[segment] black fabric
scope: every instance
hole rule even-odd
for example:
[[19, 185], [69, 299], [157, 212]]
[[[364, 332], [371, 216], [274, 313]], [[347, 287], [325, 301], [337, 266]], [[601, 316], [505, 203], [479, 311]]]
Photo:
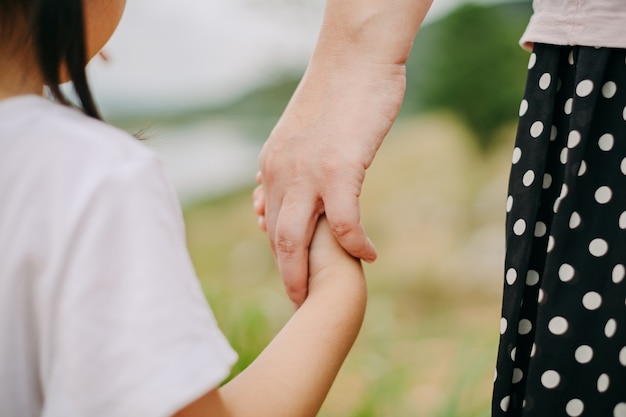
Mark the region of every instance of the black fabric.
[[556, 46], [537, 44], [531, 56], [525, 96], [520, 109], [520, 118], [510, 177], [507, 205], [505, 277], [501, 332], [492, 409], [492, 416], [556, 417], [561, 416], [626, 417], [626, 225], [626, 51], [618, 49]]

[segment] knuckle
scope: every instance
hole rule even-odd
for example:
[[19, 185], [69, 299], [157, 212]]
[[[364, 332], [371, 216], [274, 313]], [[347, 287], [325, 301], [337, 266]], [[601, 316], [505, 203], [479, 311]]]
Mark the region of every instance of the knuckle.
[[290, 257], [294, 256], [297, 252], [297, 247], [296, 243], [292, 240], [285, 237], [278, 237], [275, 242], [275, 248], [277, 253], [284, 256]]
[[337, 238], [342, 238], [347, 236], [351, 234], [355, 231], [355, 226], [350, 223], [345, 221], [341, 221], [336, 223], [332, 224], [331, 228], [335, 236], [339, 237]]
[[320, 162], [319, 171], [320, 176], [324, 178], [328, 178], [334, 180], [338, 177], [341, 172], [345, 170], [345, 165], [340, 162], [334, 158], [328, 158]]

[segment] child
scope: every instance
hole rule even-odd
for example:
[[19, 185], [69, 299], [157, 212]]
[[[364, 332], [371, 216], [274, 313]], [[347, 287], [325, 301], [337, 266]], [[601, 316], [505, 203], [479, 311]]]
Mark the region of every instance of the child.
[[[217, 385], [227, 376], [236, 356], [217, 326], [200, 289], [187, 253], [180, 209], [155, 156], [132, 137], [100, 121], [85, 79], [84, 64], [99, 51], [112, 33], [123, 12], [124, 0], [0, 0], [0, 254], [0, 416], [22, 417], [127, 416], [314, 416], [357, 334], [365, 309], [365, 284], [359, 262], [338, 246], [324, 218], [319, 222], [311, 249], [309, 296], [289, 322], [251, 366], [221, 389]], [[40, 97], [45, 83], [59, 102], [67, 103], [56, 85], [72, 78], [85, 113]]]

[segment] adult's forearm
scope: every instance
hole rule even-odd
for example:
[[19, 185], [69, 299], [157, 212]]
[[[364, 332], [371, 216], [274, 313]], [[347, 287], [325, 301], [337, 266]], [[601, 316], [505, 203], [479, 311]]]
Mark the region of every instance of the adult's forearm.
[[372, 63], [391, 64], [404, 64], [408, 58], [414, 38], [430, 7], [432, 0], [327, 0], [323, 23], [313, 59], [326, 59], [330, 57], [366, 60]]

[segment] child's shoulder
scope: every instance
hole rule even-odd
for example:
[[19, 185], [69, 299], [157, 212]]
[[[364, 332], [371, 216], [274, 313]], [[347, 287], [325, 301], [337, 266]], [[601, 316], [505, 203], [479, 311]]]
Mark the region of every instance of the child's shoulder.
[[77, 109], [55, 103], [37, 96], [33, 104], [34, 117], [38, 118], [38, 123], [34, 123], [34, 128], [39, 130], [39, 134], [44, 135], [46, 140], [52, 141], [66, 150], [74, 149], [75, 152], [82, 150], [98, 153], [93, 156], [117, 158], [133, 158], [140, 155], [147, 156], [154, 154], [128, 133], [114, 126], [87, 116]]
[[[128, 187], [132, 182], [139, 190], [146, 184], [166, 184], [166, 180], [160, 159], [156, 154], [131, 135], [115, 127], [87, 116], [75, 109], [52, 102], [37, 96], [25, 96], [0, 102], [0, 188], [7, 193], [18, 190], [21, 186], [42, 191], [36, 197], [46, 201], [67, 201], [89, 195], [106, 186]], [[17, 182], [11, 179], [21, 178]]]
[[103, 122], [87, 116], [76, 109], [53, 102], [38, 96], [23, 96], [0, 103], [0, 141], [5, 140], [4, 146], [13, 147], [26, 163], [35, 160], [51, 169], [55, 166], [74, 169], [78, 171], [113, 168], [117, 166], [140, 163], [158, 159], [154, 153], [127, 132]]

